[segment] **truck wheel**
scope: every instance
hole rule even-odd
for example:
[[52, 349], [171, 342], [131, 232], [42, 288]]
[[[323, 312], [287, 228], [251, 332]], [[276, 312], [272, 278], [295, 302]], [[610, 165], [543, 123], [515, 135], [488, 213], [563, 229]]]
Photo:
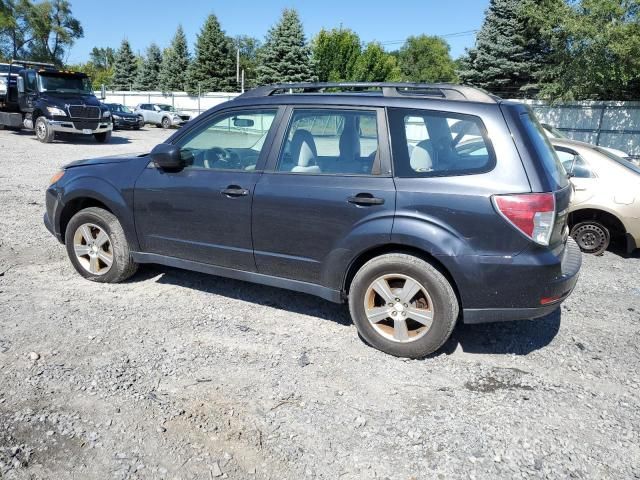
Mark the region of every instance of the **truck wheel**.
[[35, 125], [35, 133], [38, 140], [43, 143], [51, 143], [55, 138], [55, 133], [47, 121], [45, 117], [42, 116], [37, 118]]
[[133, 261], [125, 234], [119, 221], [113, 214], [101, 208], [91, 207], [80, 211], [73, 216], [69, 222], [65, 232], [65, 243], [68, 255], [73, 266], [81, 276], [92, 281], [106, 283], [117, 283], [125, 280], [130, 277], [136, 272], [138, 265]]
[[107, 132], [94, 134], [94, 136], [95, 140], [99, 143], [106, 143], [110, 141], [111, 137], [111, 130]]
[[169, 118], [168, 117], [164, 117], [162, 120], [161, 125], [163, 129], [167, 129], [170, 128], [171, 124], [171, 122]]
[[362, 338], [370, 345], [382, 351], [399, 357], [422, 358], [438, 350], [451, 335], [459, 314], [459, 305], [455, 292], [446, 277], [429, 263], [412, 255], [397, 253], [382, 255], [371, 260], [361, 267], [352, 281], [349, 294], [349, 308], [351, 316]]

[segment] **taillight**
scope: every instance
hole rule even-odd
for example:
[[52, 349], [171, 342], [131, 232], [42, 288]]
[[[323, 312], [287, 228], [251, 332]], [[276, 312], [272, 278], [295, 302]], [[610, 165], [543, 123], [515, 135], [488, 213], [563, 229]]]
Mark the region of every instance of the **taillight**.
[[536, 243], [546, 246], [549, 244], [554, 225], [555, 217], [555, 197], [553, 193], [532, 193], [525, 194], [496, 195], [492, 197], [495, 207], [500, 214], [519, 230]]

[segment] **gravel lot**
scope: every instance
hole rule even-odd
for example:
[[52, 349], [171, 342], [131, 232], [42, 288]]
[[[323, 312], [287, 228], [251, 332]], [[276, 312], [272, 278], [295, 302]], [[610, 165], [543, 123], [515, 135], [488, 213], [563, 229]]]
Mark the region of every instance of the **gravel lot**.
[[43, 226], [44, 192], [51, 175], [62, 165], [74, 159], [148, 150], [171, 133], [151, 127], [137, 132], [116, 132], [110, 145], [75, 139], [40, 145], [31, 134], [0, 131], [0, 479], [274, 479], [593, 478], [640, 479], [640, 282], [640, 255], [628, 259], [614, 253], [585, 258], [579, 286], [561, 310], [541, 320], [474, 326], [459, 325], [442, 353], [422, 361], [404, 361], [367, 348], [359, 339], [344, 307], [305, 295], [162, 267], [145, 267], [125, 285], [104, 285], [87, 282], [74, 272], [62, 248]]

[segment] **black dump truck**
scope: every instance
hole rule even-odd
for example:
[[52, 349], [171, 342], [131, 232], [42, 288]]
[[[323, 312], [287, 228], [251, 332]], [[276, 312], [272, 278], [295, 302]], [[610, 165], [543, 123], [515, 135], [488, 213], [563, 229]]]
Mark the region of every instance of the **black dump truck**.
[[83, 135], [93, 135], [97, 142], [103, 143], [110, 140], [113, 126], [110, 110], [102, 105], [93, 93], [90, 80], [85, 73], [59, 70], [54, 65], [36, 62], [12, 60], [0, 74], [0, 128], [28, 129], [34, 130], [38, 140], [44, 143], [51, 143], [58, 132]]

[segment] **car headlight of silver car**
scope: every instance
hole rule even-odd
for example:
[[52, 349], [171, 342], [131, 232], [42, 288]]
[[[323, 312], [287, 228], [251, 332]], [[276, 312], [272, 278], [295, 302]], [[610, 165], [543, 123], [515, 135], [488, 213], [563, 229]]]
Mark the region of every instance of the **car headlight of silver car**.
[[50, 106], [46, 108], [48, 109], [49, 114], [56, 116], [67, 116], [67, 114], [64, 110], [57, 107]]

